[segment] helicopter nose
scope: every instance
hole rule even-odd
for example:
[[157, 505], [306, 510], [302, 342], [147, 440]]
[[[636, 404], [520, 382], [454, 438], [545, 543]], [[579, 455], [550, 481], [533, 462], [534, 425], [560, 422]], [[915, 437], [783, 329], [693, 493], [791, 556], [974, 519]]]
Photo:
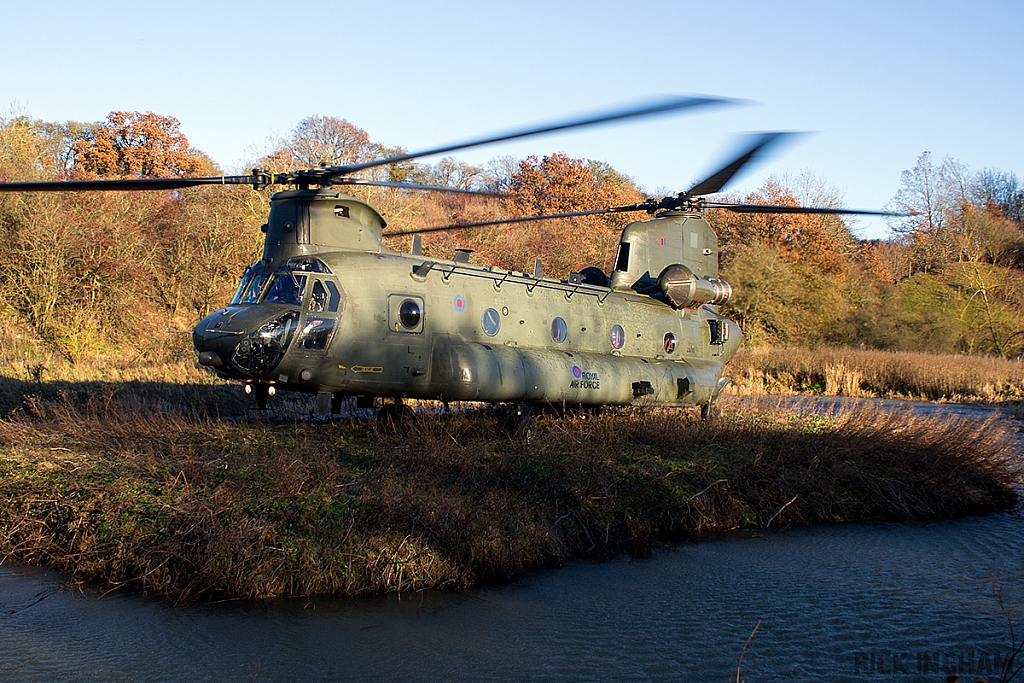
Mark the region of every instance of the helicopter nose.
[[227, 313], [219, 312], [207, 317], [197, 325], [193, 333], [193, 340], [200, 364], [215, 367], [225, 367], [229, 365], [232, 373], [252, 378], [264, 377], [270, 374], [282, 360], [295, 333], [300, 313], [291, 309], [268, 318], [266, 310], [234, 311], [227, 309]]
[[237, 312], [225, 309], [211, 314], [199, 322], [193, 330], [193, 344], [198, 356], [199, 363], [204, 366], [217, 367], [223, 367], [231, 356], [240, 339], [247, 335], [247, 328], [236, 323]]

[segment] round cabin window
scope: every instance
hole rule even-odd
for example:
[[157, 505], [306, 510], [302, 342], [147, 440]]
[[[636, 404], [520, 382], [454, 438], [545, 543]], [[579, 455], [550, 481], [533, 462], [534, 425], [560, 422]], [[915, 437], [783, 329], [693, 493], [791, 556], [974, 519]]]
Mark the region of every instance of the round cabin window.
[[565, 341], [567, 337], [567, 326], [565, 321], [561, 317], [557, 317], [552, 321], [551, 330], [551, 335], [554, 341], [558, 343], [561, 343]]
[[403, 327], [407, 329], [414, 329], [419, 326], [422, 318], [422, 311], [420, 306], [415, 300], [407, 299], [402, 302], [399, 309], [399, 319]]
[[484, 313], [482, 319], [482, 326], [485, 334], [492, 337], [496, 335], [500, 328], [500, 317], [497, 311], [492, 308], [488, 308]]
[[672, 354], [675, 350], [679, 341], [677, 337], [674, 333], [670, 332], [665, 334], [664, 341], [664, 347], [667, 354]]
[[624, 344], [624, 339], [625, 337], [623, 328], [619, 325], [614, 325], [611, 330], [610, 340], [613, 349], [618, 350], [622, 348]]

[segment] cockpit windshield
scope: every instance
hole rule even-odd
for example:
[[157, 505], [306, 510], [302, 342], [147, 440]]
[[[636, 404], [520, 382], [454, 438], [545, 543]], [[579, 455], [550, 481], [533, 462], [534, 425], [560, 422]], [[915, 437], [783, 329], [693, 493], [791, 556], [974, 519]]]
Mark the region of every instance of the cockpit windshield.
[[267, 290], [263, 303], [301, 306], [307, 276], [287, 271], [276, 275]]
[[231, 301], [231, 305], [237, 305], [241, 300], [242, 296], [251, 282], [253, 275], [253, 266], [248, 266], [244, 273], [241, 281]]
[[262, 273], [252, 277], [250, 282], [246, 288], [245, 280], [239, 290], [242, 294], [237, 303], [248, 304], [253, 304], [258, 303], [261, 294], [270, 276]]
[[231, 302], [232, 305], [257, 303], [270, 275], [262, 273], [257, 274], [258, 263], [246, 268], [241, 281]]

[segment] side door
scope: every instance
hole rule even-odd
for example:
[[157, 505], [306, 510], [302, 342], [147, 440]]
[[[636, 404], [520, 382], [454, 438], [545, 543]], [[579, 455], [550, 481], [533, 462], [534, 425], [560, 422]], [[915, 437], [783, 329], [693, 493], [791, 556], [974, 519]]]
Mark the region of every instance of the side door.
[[341, 292], [335, 280], [330, 277], [318, 274], [311, 277], [302, 319], [297, 346], [300, 352], [311, 356], [325, 355], [334, 336], [338, 324], [341, 307]]
[[388, 295], [387, 306], [388, 332], [387, 336], [388, 358], [402, 370], [397, 375], [397, 381], [405, 385], [410, 379], [417, 380], [417, 386], [427, 381], [430, 367], [430, 337], [426, 323], [428, 314], [424, 297], [419, 294], [397, 294], [393, 293]]

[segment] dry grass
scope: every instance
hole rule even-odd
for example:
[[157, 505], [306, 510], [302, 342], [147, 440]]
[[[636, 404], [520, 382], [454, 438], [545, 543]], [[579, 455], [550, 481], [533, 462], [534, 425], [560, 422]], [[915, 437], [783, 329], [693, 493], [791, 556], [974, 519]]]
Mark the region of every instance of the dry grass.
[[531, 570], [575, 558], [646, 552], [656, 544], [733, 528], [867, 520], [935, 518], [990, 512], [1013, 505], [1011, 464], [1018, 456], [1014, 432], [1007, 424], [886, 414], [867, 407], [828, 418], [769, 408], [736, 408], [709, 425], [680, 410], [627, 410], [543, 418], [535, 445], [521, 446], [502, 434], [492, 414], [422, 416], [405, 432], [379, 428], [375, 422], [221, 421], [200, 417], [200, 411], [142, 410], [134, 393], [116, 393], [86, 398], [35, 399], [30, 408], [0, 422], [0, 552], [24, 561], [54, 565], [78, 578], [162, 594], [178, 600], [367, 593], [460, 587], [515, 578]]
[[985, 356], [969, 356], [845, 349], [758, 348], [741, 350], [727, 368], [733, 379], [731, 392], [743, 395], [774, 394], [806, 394], [879, 397], [961, 402], [1020, 402], [1024, 397], [1024, 363]]

